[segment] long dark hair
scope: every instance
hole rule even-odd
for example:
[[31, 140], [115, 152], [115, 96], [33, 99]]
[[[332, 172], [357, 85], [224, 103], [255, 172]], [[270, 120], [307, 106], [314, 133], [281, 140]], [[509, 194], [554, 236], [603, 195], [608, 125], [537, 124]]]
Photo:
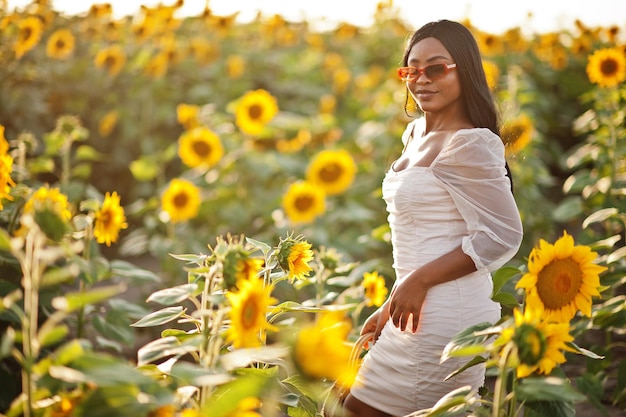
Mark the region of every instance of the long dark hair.
[[[459, 77], [462, 93], [461, 100], [465, 111], [474, 126], [491, 130], [496, 135], [500, 136], [500, 129], [498, 113], [487, 82], [478, 45], [473, 35], [468, 28], [457, 22], [446, 20], [440, 20], [425, 24], [414, 33], [407, 44], [402, 61], [402, 66], [408, 66], [408, 57], [413, 46], [420, 41], [430, 37], [438, 39], [448, 51], [457, 66], [456, 70]], [[507, 175], [511, 181], [511, 191], [513, 186], [510, 170], [505, 161]]]

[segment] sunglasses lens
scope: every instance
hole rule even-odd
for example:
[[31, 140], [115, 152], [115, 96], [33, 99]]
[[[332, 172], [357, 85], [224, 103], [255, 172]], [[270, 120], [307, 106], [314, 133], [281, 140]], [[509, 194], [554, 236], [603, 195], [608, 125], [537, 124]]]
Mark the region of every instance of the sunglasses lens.
[[447, 70], [446, 66], [442, 64], [432, 64], [434, 65], [427, 66], [424, 70], [425, 75], [431, 80], [440, 78], [444, 76], [446, 74]]
[[414, 69], [409, 67], [398, 68], [398, 74], [401, 80], [406, 81], [410, 80], [414, 77], [415, 73]]
[[445, 76], [449, 71], [449, 67], [445, 64], [432, 64], [420, 69], [413, 67], [404, 67], [398, 68], [397, 72], [399, 77], [402, 81], [409, 82], [413, 82], [423, 74], [431, 80], [436, 80], [441, 78]]

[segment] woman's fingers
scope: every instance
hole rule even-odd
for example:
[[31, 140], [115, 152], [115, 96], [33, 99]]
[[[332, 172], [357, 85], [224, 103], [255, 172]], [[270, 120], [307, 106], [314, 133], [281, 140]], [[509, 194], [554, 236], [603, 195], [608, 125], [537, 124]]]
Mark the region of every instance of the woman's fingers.
[[395, 326], [401, 330], [405, 330], [408, 326], [414, 334], [416, 333], [418, 326], [418, 318], [419, 316], [411, 312], [407, 313], [401, 313], [397, 308], [392, 316], [392, 320]]

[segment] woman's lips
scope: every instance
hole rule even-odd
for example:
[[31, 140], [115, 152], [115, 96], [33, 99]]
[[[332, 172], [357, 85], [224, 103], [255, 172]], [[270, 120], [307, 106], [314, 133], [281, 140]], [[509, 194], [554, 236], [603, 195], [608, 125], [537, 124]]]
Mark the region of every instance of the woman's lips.
[[430, 90], [417, 90], [415, 96], [419, 99], [427, 99], [433, 96], [437, 92]]

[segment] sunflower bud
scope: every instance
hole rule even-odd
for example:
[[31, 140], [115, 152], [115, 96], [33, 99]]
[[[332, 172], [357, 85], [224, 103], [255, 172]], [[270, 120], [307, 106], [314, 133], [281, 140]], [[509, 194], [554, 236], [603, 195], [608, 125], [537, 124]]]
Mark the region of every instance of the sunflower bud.
[[537, 365], [544, 355], [547, 349], [547, 341], [545, 336], [541, 331], [531, 324], [523, 324], [517, 328], [512, 339], [517, 347], [520, 362], [531, 367]]
[[276, 252], [276, 258], [279, 265], [284, 272], [288, 274], [290, 280], [298, 279], [302, 279], [313, 269], [308, 263], [315, 257], [311, 248], [311, 244], [303, 240], [301, 236], [294, 238], [290, 236], [280, 242]]

